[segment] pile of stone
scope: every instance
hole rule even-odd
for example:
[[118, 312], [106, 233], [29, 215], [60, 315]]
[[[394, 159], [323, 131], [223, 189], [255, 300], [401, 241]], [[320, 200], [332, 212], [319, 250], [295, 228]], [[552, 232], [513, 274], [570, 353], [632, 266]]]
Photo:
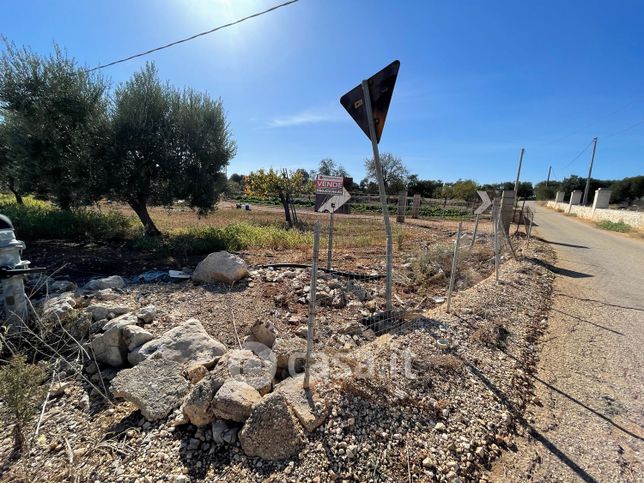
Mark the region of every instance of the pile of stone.
[[230, 350], [206, 333], [199, 321], [192, 319], [129, 352], [128, 359], [135, 367], [120, 371], [111, 384], [112, 394], [135, 404], [147, 420], [165, 419], [178, 409], [179, 415], [175, 424], [193, 424], [199, 427], [211, 426], [214, 442], [233, 444], [238, 440], [246, 454], [270, 460], [286, 458], [298, 452], [306, 441], [306, 433], [314, 430], [325, 420], [326, 409], [323, 399], [315, 388], [315, 380], [308, 391], [303, 390], [303, 376], [297, 372], [302, 370], [305, 342], [297, 337], [278, 337], [273, 324], [257, 322], [243, 342], [243, 348]]

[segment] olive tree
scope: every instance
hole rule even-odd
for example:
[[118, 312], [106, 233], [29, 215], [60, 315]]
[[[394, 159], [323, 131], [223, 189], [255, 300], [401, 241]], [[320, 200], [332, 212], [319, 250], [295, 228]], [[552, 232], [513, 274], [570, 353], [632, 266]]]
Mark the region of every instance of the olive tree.
[[112, 116], [111, 137], [111, 154], [107, 159], [110, 192], [114, 197], [128, 203], [140, 219], [148, 236], [161, 234], [148, 213], [148, 205], [167, 204], [178, 198], [185, 199], [190, 206], [198, 209], [201, 215], [213, 209], [219, 195], [225, 188], [226, 180], [223, 170], [236, 152], [221, 100], [213, 100], [206, 94], [187, 89], [180, 91], [160, 81], [154, 64], [148, 63], [141, 71], [134, 74], [132, 78], [116, 89]]
[[103, 178], [100, 160], [107, 130], [107, 84], [100, 75], [88, 73], [63, 51], [55, 45], [52, 55], [43, 56], [5, 41], [5, 47], [0, 59], [0, 106], [5, 124], [11, 126], [3, 132], [3, 147], [5, 162], [10, 161], [11, 177], [4, 177], [4, 182], [12, 185], [20, 197], [19, 187], [53, 196], [62, 209], [68, 209], [73, 205], [97, 199], [101, 195], [99, 185]]

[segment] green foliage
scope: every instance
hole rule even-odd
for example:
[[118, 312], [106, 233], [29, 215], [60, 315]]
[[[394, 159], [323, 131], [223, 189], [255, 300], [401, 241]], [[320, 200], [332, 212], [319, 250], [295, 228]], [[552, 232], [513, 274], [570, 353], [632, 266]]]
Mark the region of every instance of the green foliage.
[[606, 230], [618, 232], [625, 233], [629, 232], [633, 230], [632, 226], [622, 221], [617, 222], [613, 222], [608, 220], [603, 220], [596, 223], [599, 228]]
[[230, 224], [221, 228], [208, 227], [177, 230], [158, 238], [140, 237], [129, 242], [132, 248], [143, 251], [157, 252], [167, 256], [184, 256], [202, 254], [223, 250], [236, 251], [251, 248], [267, 248], [278, 250], [308, 246], [311, 242], [311, 237], [303, 232], [272, 226], [257, 226], [244, 222]]
[[[380, 155], [380, 162], [385, 189], [388, 194], [395, 194], [406, 187], [408, 179], [409, 173], [407, 169], [403, 164], [401, 158], [389, 153], [384, 153]], [[365, 160], [365, 169], [367, 173], [367, 179], [377, 184], [377, 176], [374, 158], [369, 158]]]
[[644, 197], [644, 176], [638, 176], [634, 177], [630, 177], [617, 181], [613, 182], [610, 188], [612, 191], [611, 196], [611, 200], [616, 203], [626, 202], [629, 205], [638, 200]]
[[24, 356], [14, 356], [8, 364], [0, 368], [0, 398], [14, 423], [14, 438], [17, 451], [21, 450], [24, 443], [24, 427], [30, 420], [36, 412], [44, 395], [44, 388], [40, 386], [44, 381], [46, 375], [44, 370], [36, 365], [26, 363]]
[[543, 181], [536, 184], [534, 188], [534, 192], [537, 200], [543, 201], [550, 200], [554, 200], [557, 190], [556, 183], [550, 182], [546, 187], [546, 183], [547, 182]]
[[468, 201], [475, 201], [478, 199], [477, 190], [477, 183], [472, 180], [463, 180], [459, 179], [458, 181], [454, 183], [452, 187], [453, 197], [457, 199]]
[[251, 173], [244, 178], [244, 182], [245, 190], [248, 195], [262, 197], [268, 197], [277, 196], [283, 206], [286, 222], [291, 229], [293, 225], [289, 206], [294, 198], [294, 197], [304, 193], [310, 193], [312, 188], [312, 181], [307, 181], [302, 171], [289, 172], [285, 170], [278, 172], [272, 168], [267, 171], [263, 169]]
[[329, 176], [337, 176], [348, 177], [348, 173], [346, 169], [341, 165], [337, 165], [333, 160], [329, 158], [325, 158], [320, 161], [317, 172], [313, 174], [317, 175], [317, 174]]
[[148, 63], [141, 72], [135, 73], [132, 78], [116, 90], [111, 142], [112, 150], [107, 162], [107, 169], [110, 174], [109, 187], [115, 197], [130, 204], [143, 223], [147, 236], [160, 234], [147, 212], [147, 204], [168, 204], [178, 198], [186, 199], [191, 207], [197, 207], [202, 214], [212, 210], [219, 194], [226, 188], [222, 170], [236, 153], [236, 146], [231, 137], [221, 100], [214, 101], [206, 95], [189, 90], [179, 91], [160, 81], [154, 64]]
[[0, 100], [3, 122], [1, 141], [4, 152], [0, 176], [4, 184], [15, 192], [35, 192], [54, 196], [60, 206], [66, 209], [72, 206], [94, 200], [99, 196], [104, 170], [101, 160], [108, 130], [106, 83], [100, 75], [88, 73], [56, 45], [50, 56], [41, 56], [26, 48], [20, 49], [5, 41], [5, 49], [0, 59]]
[[26, 197], [22, 205], [18, 204], [11, 198], [5, 195], [0, 195], [0, 212], [11, 219], [21, 239], [29, 240], [42, 239], [61, 239], [79, 241], [125, 239], [132, 232], [132, 219], [114, 211], [100, 212], [84, 208], [79, 208], [68, 210], [60, 210], [50, 203]]
[[418, 193], [421, 197], [428, 198], [438, 198], [440, 190], [444, 183], [439, 180], [423, 180], [419, 179], [418, 175], [411, 175], [408, 179], [408, 193], [410, 197]]
[[448, 245], [432, 244], [417, 256], [412, 263], [412, 277], [415, 283], [422, 286], [425, 286], [437, 281], [444, 280], [451, 270], [451, 263], [453, 255], [453, 249]]

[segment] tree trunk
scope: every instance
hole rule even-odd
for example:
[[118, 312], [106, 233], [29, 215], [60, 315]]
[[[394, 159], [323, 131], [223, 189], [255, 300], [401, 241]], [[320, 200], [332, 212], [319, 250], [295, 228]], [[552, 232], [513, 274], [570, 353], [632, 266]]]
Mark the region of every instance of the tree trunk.
[[21, 193], [15, 188], [15, 184], [13, 179], [11, 179], [10, 178], [8, 187], [10, 191], [14, 194], [16, 201], [16, 203], [20, 205], [24, 205], [23, 199]]
[[24, 202], [22, 196], [19, 192], [15, 190], [10, 187], [10, 191], [14, 194], [16, 201], [17, 204], [20, 205], [24, 205]]
[[292, 221], [290, 209], [288, 201], [289, 201], [287, 196], [280, 192], [279, 197], [284, 209], [285, 217], [287, 223], [289, 228], [293, 228], [293, 221]]
[[145, 236], [160, 236], [161, 233], [156, 226], [150, 216], [148, 212], [146, 202], [143, 200], [129, 200], [129, 204], [138, 216], [144, 227], [145, 232]]

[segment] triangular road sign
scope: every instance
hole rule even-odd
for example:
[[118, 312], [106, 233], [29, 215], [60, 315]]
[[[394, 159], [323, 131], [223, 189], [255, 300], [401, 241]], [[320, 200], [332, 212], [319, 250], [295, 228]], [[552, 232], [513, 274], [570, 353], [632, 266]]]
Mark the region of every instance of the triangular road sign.
[[[369, 77], [368, 82], [376, 133], [377, 142], [379, 143], [399, 70], [400, 62], [396, 60], [370, 78]], [[359, 85], [340, 98], [340, 102], [364, 132], [370, 138], [368, 121], [364, 104], [362, 85]]]

